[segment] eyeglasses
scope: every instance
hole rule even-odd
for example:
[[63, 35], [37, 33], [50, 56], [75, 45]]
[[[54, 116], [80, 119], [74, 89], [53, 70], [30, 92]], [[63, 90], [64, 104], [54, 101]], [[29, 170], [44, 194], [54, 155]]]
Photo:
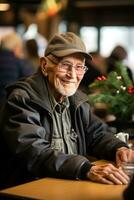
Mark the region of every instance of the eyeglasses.
[[67, 71], [68, 71], [73, 68], [74, 68], [77, 74], [80, 75], [84, 73], [88, 70], [88, 67], [84, 65], [74, 65], [71, 63], [66, 61], [63, 61], [59, 62], [58, 66], [61, 70], [66, 72]]
[[85, 73], [88, 69], [88, 67], [84, 65], [74, 65], [71, 63], [67, 61], [59, 61], [61, 60], [56, 57], [52, 55], [51, 54], [51, 58], [50, 56], [46, 57], [53, 63], [57, 65], [57, 67], [60, 67], [58, 68], [64, 72], [68, 71], [74, 67], [77, 74], [80, 75]]

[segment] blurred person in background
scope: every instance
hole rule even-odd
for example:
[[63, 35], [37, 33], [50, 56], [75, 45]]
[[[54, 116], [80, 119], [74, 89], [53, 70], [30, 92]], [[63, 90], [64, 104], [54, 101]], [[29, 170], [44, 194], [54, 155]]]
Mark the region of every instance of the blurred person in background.
[[38, 51], [38, 47], [37, 43], [35, 39], [27, 39], [29, 40], [25, 40], [25, 55], [28, 61], [33, 68], [34, 71], [36, 72], [39, 66], [39, 58]]
[[93, 64], [94, 62], [95, 67], [102, 75], [106, 75], [107, 71], [105, 60], [105, 57], [100, 54], [101, 53], [97, 51], [94, 51], [90, 52], [90, 53], [93, 59]]
[[119, 45], [117, 45], [112, 51], [109, 57], [107, 59], [106, 57], [107, 72], [108, 73], [112, 71], [116, 71], [117, 62], [118, 63], [119, 63], [123, 65], [123, 66], [128, 68], [127, 69], [128, 74], [132, 81], [133, 81], [133, 78], [132, 73], [130, 69], [127, 65], [126, 62], [128, 55], [127, 51], [123, 46]]
[[84, 75], [84, 76], [80, 84], [79, 89], [81, 89], [84, 93], [89, 94], [90, 92], [89, 85], [94, 82], [97, 77], [102, 75], [100, 71], [98, 69], [97, 70], [95, 65], [94, 62], [90, 61], [87, 63], [86, 62], [86, 66], [88, 66], [88, 69]]
[[22, 23], [18, 28], [19, 33], [21, 34], [24, 40], [35, 39], [37, 43], [38, 47], [38, 54], [41, 58], [44, 54], [44, 49], [46, 48], [47, 44], [47, 40], [44, 35], [39, 32], [38, 21], [38, 19], [36, 22], [36, 15], [38, 10], [37, 6], [33, 5], [29, 4], [31, 5], [26, 5], [22, 8], [21, 9], [19, 13], [20, 17], [20, 18], [22, 21]]
[[23, 44], [23, 42], [20, 36], [15, 32], [14, 32], [6, 35], [1, 38], [0, 47], [0, 89], [0, 99], [1, 104], [3, 102], [6, 95], [6, 91], [5, 88], [7, 85], [12, 83], [22, 77], [25, 77], [32, 74], [34, 72], [32, 68], [28, 63], [26, 59], [24, 59]]
[[84, 75], [84, 76], [80, 84], [80, 89], [84, 92], [88, 94], [92, 91], [89, 90], [89, 85], [94, 82], [96, 78], [100, 76], [105, 75], [106, 71], [105, 63], [104, 59], [105, 60], [98, 51], [94, 52], [90, 52], [91, 57], [92, 55], [92, 60], [87, 62], [86, 65], [87, 67], [88, 65], [88, 69]]

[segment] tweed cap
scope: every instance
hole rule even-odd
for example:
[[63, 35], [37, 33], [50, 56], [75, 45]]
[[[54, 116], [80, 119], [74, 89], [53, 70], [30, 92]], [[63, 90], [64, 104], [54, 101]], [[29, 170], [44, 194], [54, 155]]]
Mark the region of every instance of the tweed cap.
[[45, 56], [49, 56], [47, 55], [51, 54], [57, 57], [64, 57], [75, 53], [79, 53], [83, 54], [86, 59], [86, 61], [91, 60], [93, 60], [92, 59], [91, 55], [86, 52], [86, 48], [84, 42], [75, 34], [71, 32], [65, 32], [67, 33], [58, 34], [54, 35], [49, 42], [45, 51]]

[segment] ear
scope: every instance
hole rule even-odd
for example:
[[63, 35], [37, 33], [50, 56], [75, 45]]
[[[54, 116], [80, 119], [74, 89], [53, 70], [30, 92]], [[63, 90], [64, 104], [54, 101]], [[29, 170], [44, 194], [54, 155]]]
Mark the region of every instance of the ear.
[[41, 57], [40, 60], [40, 64], [41, 70], [44, 76], [47, 76], [47, 69], [46, 71], [47, 62], [45, 57]]

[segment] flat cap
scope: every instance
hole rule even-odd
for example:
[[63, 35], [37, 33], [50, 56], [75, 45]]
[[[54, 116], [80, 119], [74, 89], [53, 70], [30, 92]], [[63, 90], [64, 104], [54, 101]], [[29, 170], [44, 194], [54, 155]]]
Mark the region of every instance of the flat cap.
[[92, 59], [91, 55], [86, 52], [86, 48], [84, 43], [81, 39], [80, 37], [79, 37], [75, 34], [71, 32], [65, 32], [67, 33], [56, 34], [52, 37], [48, 43], [47, 47], [45, 51], [45, 56], [49, 56], [47, 55], [51, 54], [57, 57], [64, 57], [75, 53], [79, 53], [83, 54], [87, 61]]

